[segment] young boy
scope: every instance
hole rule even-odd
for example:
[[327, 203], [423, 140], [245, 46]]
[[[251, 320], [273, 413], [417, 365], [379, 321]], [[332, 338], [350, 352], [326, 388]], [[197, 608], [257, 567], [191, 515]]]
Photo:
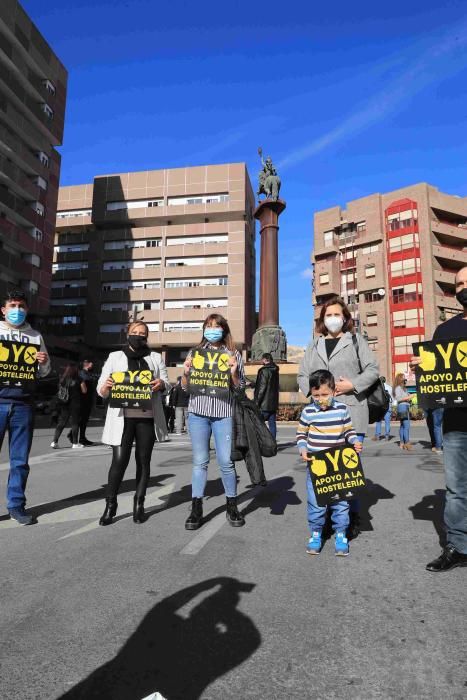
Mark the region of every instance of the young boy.
[[[352, 426], [350, 415], [347, 406], [335, 400], [335, 381], [333, 376], [328, 370], [319, 370], [310, 375], [310, 390], [312, 401], [301, 413], [296, 439], [301, 457], [308, 463], [307, 453], [352, 444], [358, 453], [363, 448]], [[307, 468], [307, 497], [308, 519], [311, 536], [307, 546], [307, 552], [312, 555], [320, 554], [322, 543], [321, 538], [326, 516], [327, 507], [318, 507], [309, 471]], [[332, 523], [335, 534], [335, 555], [346, 556], [350, 553], [346, 533], [349, 523], [349, 504], [346, 500], [330, 505]]]
[[[7, 505], [10, 517], [22, 525], [29, 525], [34, 523], [32, 516], [25, 512], [25, 491], [29, 470], [28, 460], [33, 434], [34, 412], [33, 395], [22, 387], [5, 387], [0, 389], [0, 449], [7, 429], [9, 434], [10, 469], [7, 490]], [[37, 346], [38, 376], [46, 376], [50, 371], [50, 361], [41, 334], [30, 326], [26, 321], [28, 310], [27, 299], [21, 290], [11, 291], [2, 305], [1, 310], [5, 320], [0, 322], [0, 346], [2, 340], [11, 340]]]

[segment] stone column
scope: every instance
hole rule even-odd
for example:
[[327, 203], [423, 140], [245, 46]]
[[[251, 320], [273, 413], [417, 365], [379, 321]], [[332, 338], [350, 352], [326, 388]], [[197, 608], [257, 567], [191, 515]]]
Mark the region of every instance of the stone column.
[[282, 200], [275, 200], [266, 199], [259, 204], [255, 211], [254, 216], [260, 223], [261, 250], [260, 257], [260, 293], [259, 316], [259, 327], [253, 338], [252, 349], [252, 359], [260, 359], [263, 352], [270, 352], [276, 360], [286, 360], [286, 343], [285, 334], [279, 325], [279, 297], [278, 274], [278, 233], [279, 227], [278, 220], [280, 215], [284, 210], [287, 204]]

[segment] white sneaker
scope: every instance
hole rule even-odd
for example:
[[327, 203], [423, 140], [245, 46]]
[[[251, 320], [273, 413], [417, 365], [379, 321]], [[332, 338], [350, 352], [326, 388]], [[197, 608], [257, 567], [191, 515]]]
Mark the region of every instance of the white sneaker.
[[51, 448], [56, 449], [58, 448], [58, 442], [52, 441], [50, 445]]
[[72, 447], [73, 449], [78, 448], [84, 448], [84, 445], [80, 443], [76, 443], [78, 444], [72, 444]]

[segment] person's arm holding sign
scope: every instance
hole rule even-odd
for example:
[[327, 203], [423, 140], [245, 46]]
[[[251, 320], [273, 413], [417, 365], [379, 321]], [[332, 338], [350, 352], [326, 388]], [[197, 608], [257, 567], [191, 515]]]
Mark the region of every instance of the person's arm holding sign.
[[243, 361], [239, 353], [235, 353], [229, 357], [229, 363], [231, 375], [231, 380], [233, 385], [237, 388], [244, 388], [246, 383], [244, 371]]
[[106, 361], [102, 369], [101, 375], [98, 382], [96, 391], [104, 399], [108, 398], [110, 392], [115, 381], [112, 378], [112, 361], [110, 355]]
[[50, 373], [51, 367], [50, 359], [48, 354], [43, 340], [41, 335], [40, 342], [40, 349], [37, 353], [36, 357], [38, 364], [38, 377], [45, 377]]

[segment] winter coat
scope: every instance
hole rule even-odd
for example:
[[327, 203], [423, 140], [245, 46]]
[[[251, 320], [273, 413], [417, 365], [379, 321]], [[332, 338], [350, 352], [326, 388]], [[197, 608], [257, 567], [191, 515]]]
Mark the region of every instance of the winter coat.
[[180, 384], [177, 384], [172, 390], [170, 397], [170, 406], [177, 408], [188, 408], [189, 400], [190, 396], [188, 392], [184, 390]]
[[[124, 408], [108, 406], [102, 439], [102, 443], [114, 446], [120, 446], [124, 427]], [[117, 351], [110, 354], [103, 367], [97, 386], [97, 393], [102, 396], [101, 390], [106, 379], [114, 372], [123, 372], [128, 371], [128, 359], [123, 351]], [[158, 441], [164, 441], [167, 434], [167, 427], [164, 414], [160, 390], [152, 393], [152, 403], [156, 437]], [[152, 352], [143, 359], [152, 371], [154, 380], [160, 378], [165, 385], [167, 392], [171, 387], [166, 367], [159, 353]]]
[[302, 359], [297, 377], [300, 390], [306, 396], [310, 394], [309, 383], [309, 377], [315, 370], [326, 369], [332, 373], [337, 381], [341, 375], [347, 378], [354, 384], [354, 392], [338, 396], [338, 400], [347, 405], [351, 416], [353, 427], [358, 434], [367, 432], [369, 419], [367, 402], [364, 392], [379, 378], [379, 367], [375, 356], [369, 347], [367, 341], [360, 334], [356, 334], [361, 365], [364, 371], [360, 372], [359, 364], [351, 333], [347, 332], [340, 337], [328, 360], [324, 336], [319, 337], [309, 344]]
[[[31, 327], [29, 323], [24, 323], [20, 328], [14, 328], [4, 321], [0, 321], [0, 341], [5, 340], [15, 341], [26, 344], [37, 345], [40, 352], [47, 352], [43, 339], [40, 333]], [[34, 394], [20, 386], [14, 388], [4, 388], [0, 389], [0, 403], [10, 402], [15, 403], [31, 403]], [[46, 363], [38, 366], [37, 375], [38, 379], [47, 376], [51, 369], [50, 358]]]
[[276, 412], [279, 405], [279, 367], [274, 363], [269, 363], [259, 369], [254, 393], [254, 400], [260, 410], [270, 412]]
[[234, 391], [232, 437], [232, 451], [231, 455], [232, 461], [239, 461], [244, 460], [252, 482], [255, 485], [265, 481], [264, 467], [262, 457], [271, 457], [277, 455], [277, 444], [265, 424], [257, 405], [246, 397], [244, 390]]

